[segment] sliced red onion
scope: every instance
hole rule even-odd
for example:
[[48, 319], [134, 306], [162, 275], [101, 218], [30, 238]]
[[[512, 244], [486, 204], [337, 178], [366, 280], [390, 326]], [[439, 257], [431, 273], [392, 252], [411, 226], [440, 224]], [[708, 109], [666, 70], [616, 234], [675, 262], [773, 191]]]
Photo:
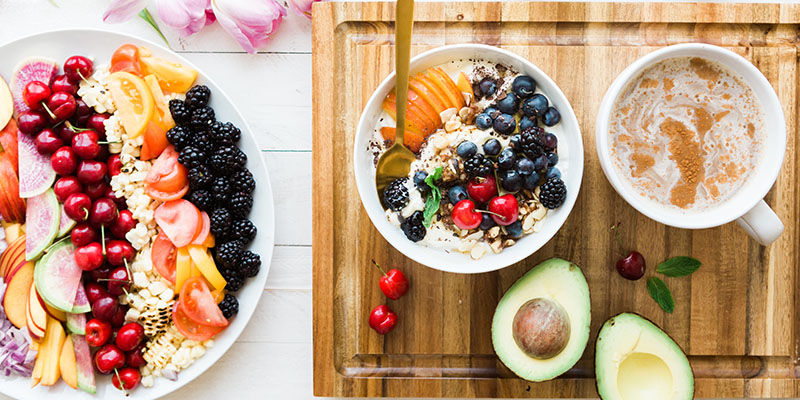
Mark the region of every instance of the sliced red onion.
[[7, 318], [2, 305], [2, 299], [5, 293], [6, 288], [6, 284], [0, 280], [0, 374], [7, 376], [13, 373], [19, 375], [28, 377], [31, 376], [35, 362], [36, 355], [36, 351], [30, 349], [31, 339], [27, 329], [19, 329], [13, 326]]

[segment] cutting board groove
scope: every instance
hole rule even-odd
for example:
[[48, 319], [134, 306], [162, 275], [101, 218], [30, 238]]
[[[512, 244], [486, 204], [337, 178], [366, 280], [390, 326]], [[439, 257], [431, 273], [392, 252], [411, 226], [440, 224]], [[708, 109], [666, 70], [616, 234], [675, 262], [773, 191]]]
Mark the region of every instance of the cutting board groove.
[[[696, 397], [799, 397], [798, 360], [800, 356], [800, 274], [796, 273], [800, 262], [800, 194], [797, 122], [798, 115], [800, 5], [691, 3], [541, 3], [517, 2], [487, 3], [417, 3], [412, 51], [416, 54], [441, 45], [470, 42], [498, 45], [529, 59], [554, 79], [569, 99], [580, 122], [584, 144], [585, 169], [579, 200], [563, 228], [545, 247], [524, 261], [497, 272], [469, 276], [444, 273], [413, 263], [391, 247], [374, 228], [360, 203], [352, 171], [352, 144], [361, 110], [377, 85], [393, 70], [393, 3], [316, 3], [313, 9], [313, 50], [313, 212], [314, 394], [322, 396], [387, 397], [595, 397], [593, 342], [601, 325], [609, 317], [623, 311], [639, 312], [665, 329], [687, 353], [696, 374]], [[619, 72], [636, 59], [662, 46], [687, 42], [713, 43], [731, 49], [755, 63], [773, 85], [783, 104], [789, 135], [782, 173], [766, 199], [787, 226], [783, 236], [768, 248], [761, 247], [732, 223], [713, 229], [691, 231], [667, 227], [642, 216], [620, 198], [605, 179], [594, 149], [595, 117], [605, 91]], [[583, 357], [571, 371], [548, 383], [530, 383], [517, 378], [494, 357], [490, 326], [495, 304], [510, 285], [535, 264], [555, 255], [580, 264], [589, 283], [592, 299], [591, 338]], [[673, 314], [664, 314], [648, 296], [643, 279], [634, 283], [620, 278], [612, 268], [620, 253], [609, 227], [621, 220], [624, 244], [643, 253], [648, 261], [647, 277], [654, 274], [655, 264], [671, 256], [690, 255], [703, 261], [703, 267], [690, 278], [666, 278], [677, 304]], [[405, 271], [411, 281], [411, 290], [403, 299], [388, 303], [399, 314], [399, 327], [383, 338], [367, 328], [369, 310], [387, 301], [378, 288], [379, 272], [368, 262], [372, 258]]]

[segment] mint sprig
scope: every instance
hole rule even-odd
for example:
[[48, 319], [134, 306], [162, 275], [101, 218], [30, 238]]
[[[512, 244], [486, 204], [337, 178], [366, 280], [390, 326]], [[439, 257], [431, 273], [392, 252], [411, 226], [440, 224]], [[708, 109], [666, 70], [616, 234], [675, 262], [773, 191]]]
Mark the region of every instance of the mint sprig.
[[431, 189], [426, 201], [423, 213], [423, 226], [428, 228], [432, 225], [432, 221], [439, 208], [441, 200], [441, 190], [433, 183], [440, 178], [443, 170], [442, 167], [437, 167], [432, 174], [430, 174], [425, 178], [425, 182]]
[[679, 256], [668, 259], [657, 266], [657, 272], [669, 277], [677, 277], [686, 276], [691, 274], [698, 270], [701, 265], [701, 262], [695, 258], [683, 256]]
[[664, 281], [657, 277], [649, 277], [646, 284], [650, 295], [662, 309], [668, 313], [672, 313], [674, 310], [674, 301], [671, 294]]

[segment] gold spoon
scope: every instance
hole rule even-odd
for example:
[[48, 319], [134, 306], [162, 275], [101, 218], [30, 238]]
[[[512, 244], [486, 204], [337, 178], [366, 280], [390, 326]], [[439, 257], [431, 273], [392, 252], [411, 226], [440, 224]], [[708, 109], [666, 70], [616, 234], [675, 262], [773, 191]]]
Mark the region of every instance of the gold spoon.
[[394, 143], [387, 151], [383, 153], [378, 161], [376, 169], [376, 184], [379, 198], [383, 199], [383, 191], [394, 179], [408, 177], [411, 163], [416, 160], [415, 154], [403, 145], [404, 133], [406, 126], [405, 122], [407, 102], [409, 75], [410, 49], [413, 19], [414, 0], [397, 0], [396, 7], [395, 38], [396, 88], [396, 133]]

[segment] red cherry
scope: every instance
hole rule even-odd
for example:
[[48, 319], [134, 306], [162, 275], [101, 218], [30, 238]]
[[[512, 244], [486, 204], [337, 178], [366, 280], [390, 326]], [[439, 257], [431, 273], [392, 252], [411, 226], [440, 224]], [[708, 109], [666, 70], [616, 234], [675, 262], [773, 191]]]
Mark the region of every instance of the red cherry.
[[105, 265], [99, 268], [88, 272], [89, 278], [95, 281], [101, 282], [102, 279], [107, 279], [111, 271], [111, 267]]
[[100, 152], [100, 146], [98, 143], [98, 135], [93, 131], [90, 130], [77, 133], [72, 139], [72, 147], [77, 156], [85, 160], [91, 160], [96, 158]]
[[123, 325], [118, 331], [115, 342], [119, 349], [126, 352], [134, 350], [142, 341], [144, 338], [144, 329], [140, 324], [134, 322]]
[[484, 177], [475, 177], [467, 184], [467, 191], [470, 198], [479, 204], [485, 204], [498, 194], [495, 178], [491, 175]]
[[106, 164], [100, 161], [90, 160], [83, 160], [78, 165], [76, 175], [80, 182], [87, 184], [96, 183], [104, 179], [107, 171]]
[[104, 196], [106, 198], [113, 200], [117, 206], [118, 210], [123, 210], [127, 209], [126, 199], [122, 198], [118, 198], [115, 193], [112, 189], [111, 187], [108, 187]]
[[[142, 380], [140, 371], [136, 368], [128, 367], [120, 369], [117, 373], [112, 376], [112, 383], [117, 389], [122, 390], [132, 390], [136, 388]], [[117, 374], [120, 374], [118, 379]], [[120, 385], [120, 380], [122, 381]]]
[[136, 368], [144, 367], [147, 363], [143, 356], [144, 349], [145, 347], [143, 342], [141, 344], [126, 354], [126, 364], [131, 367]]
[[110, 114], [104, 113], [100, 114], [96, 113], [89, 117], [87, 122], [86, 127], [96, 132], [101, 139], [105, 139], [106, 135], [104, 122], [110, 117]]
[[76, 102], [76, 110], [70, 121], [74, 124], [81, 127], [86, 126], [89, 119], [94, 113], [94, 109], [90, 107], [81, 99], [77, 97]]
[[632, 251], [625, 258], [619, 259], [616, 263], [616, 268], [620, 275], [625, 278], [631, 280], [639, 280], [644, 274], [646, 266], [644, 257], [638, 252]]
[[384, 294], [390, 299], [396, 300], [403, 296], [408, 291], [409, 285], [408, 279], [406, 277], [402, 272], [396, 269], [391, 269], [386, 272], [373, 260], [370, 261], [381, 271], [382, 275], [379, 281], [379, 286]]
[[45, 155], [49, 155], [53, 153], [65, 144], [63, 141], [51, 128], [46, 128], [41, 130], [34, 140], [35, 147], [39, 153]]
[[125, 356], [114, 344], [106, 344], [96, 352], [94, 357], [95, 365], [98, 371], [103, 374], [110, 374], [114, 369], [118, 369], [123, 367], [125, 363]]
[[107, 160], [110, 154], [109, 152], [108, 145], [104, 144], [100, 144], [100, 151], [95, 159], [98, 161], [105, 163]]
[[76, 83], [70, 82], [66, 75], [62, 74], [56, 76], [53, 81], [51, 85], [52, 90], [57, 92], [61, 91], [76, 95], [78, 90], [78, 84]]
[[89, 78], [93, 72], [93, 65], [92, 61], [85, 57], [81, 56], [73, 56], [64, 61], [63, 69], [65, 74], [69, 80], [76, 83], [83, 79]]
[[463, 230], [468, 230], [476, 228], [480, 225], [482, 218], [481, 213], [475, 211], [475, 205], [473, 201], [466, 199], [458, 202], [455, 206], [451, 214], [452, 219], [456, 226]]
[[63, 204], [71, 194], [83, 192], [83, 188], [79, 181], [73, 176], [63, 176], [57, 180], [55, 184], [53, 189], [58, 201]]
[[79, 222], [73, 229], [71, 233], [71, 240], [74, 246], [79, 247], [85, 246], [89, 244], [94, 242], [98, 242], [100, 238], [96, 230], [89, 225], [88, 223], [84, 222]]
[[121, 171], [123, 165], [118, 154], [114, 154], [109, 157], [107, 162], [108, 166], [107, 168], [109, 177], [117, 176]]
[[372, 310], [369, 317], [369, 326], [379, 334], [384, 335], [393, 330], [397, 323], [397, 315], [386, 305], [379, 305]]
[[108, 342], [112, 335], [112, 326], [108, 323], [95, 318], [86, 322], [85, 333], [86, 340], [88, 344], [94, 347], [98, 347], [102, 346]]
[[[113, 270], [109, 275], [108, 290], [111, 295], [117, 296], [121, 295], [130, 290], [131, 279], [128, 274], [126, 267], [122, 266]], [[111, 257], [110, 244], [107, 248], [107, 254], [109, 261]], [[114, 257], [120, 257], [119, 255]]]
[[102, 248], [101, 244], [97, 242], [94, 242], [87, 245], [77, 248], [74, 253], [75, 261], [79, 268], [85, 271], [90, 271], [99, 268], [103, 263], [104, 258], [102, 252]]
[[57, 129], [57, 131], [59, 135], [65, 142], [66, 143], [71, 144], [72, 142], [72, 138], [76, 135], [74, 134], [78, 133], [69, 126], [65, 124], [61, 124]]
[[493, 213], [492, 217], [497, 224], [503, 226], [507, 226], [513, 223], [518, 219], [519, 213], [518, 201], [513, 194], [506, 194], [506, 195], [493, 198], [489, 203], [488, 210]]
[[74, 193], [67, 197], [64, 203], [64, 211], [70, 218], [78, 222], [88, 220], [90, 212], [89, 210], [92, 205], [91, 199], [85, 193]]
[[53, 153], [51, 157], [51, 166], [56, 173], [63, 176], [70, 175], [74, 172], [78, 164], [78, 159], [70, 146], [62, 146]]
[[104, 181], [100, 181], [100, 182], [88, 185], [85, 188], [85, 193], [93, 200], [95, 200], [104, 197], [106, 192], [108, 188], [108, 184]]
[[45, 127], [49, 122], [42, 112], [30, 110], [20, 113], [17, 117], [18, 128], [23, 133], [30, 136], [35, 135]]
[[92, 313], [94, 317], [99, 319], [110, 323], [113, 319], [117, 313], [119, 309], [119, 305], [117, 299], [114, 297], [109, 295], [107, 296], [101, 297], [95, 301], [92, 305]]
[[92, 203], [89, 215], [89, 223], [93, 226], [97, 227], [104, 226], [109, 226], [117, 217], [117, 207], [113, 200], [106, 198], [101, 198], [96, 200]]
[[47, 100], [46, 105], [52, 114], [50, 117], [53, 122], [58, 122], [66, 120], [73, 116], [77, 108], [77, 104], [74, 96], [66, 92], [54, 92]]
[[111, 226], [111, 234], [120, 239], [125, 239], [126, 232], [128, 232], [136, 226], [137, 222], [133, 217], [131, 211], [127, 210], [120, 210], [117, 218]]
[[97, 300], [102, 297], [108, 296], [109, 294], [104, 286], [96, 282], [89, 282], [85, 284], [85, 290], [90, 304], [92, 304]]
[[[131, 245], [131, 244], [124, 240], [110, 240], [106, 247], [106, 254], [109, 265], [121, 267], [125, 271], [124, 267], [126, 260], [129, 264], [132, 261], [135, 254], [135, 250]], [[109, 289], [111, 289], [111, 285], [109, 283]]]
[[30, 81], [23, 89], [22, 97], [25, 103], [33, 110], [38, 110], [42, 108], [42, 102], [47, 100], [51, 95], [51, 89], [46, 83], [39, 81]]
[[111, 323], [114, 328], [118, 328], [122, 326], [125, 322], [125, 316], [128, 310], [127, 306], [120, 305], [117, 310], [116, 314], [112, 317]]

